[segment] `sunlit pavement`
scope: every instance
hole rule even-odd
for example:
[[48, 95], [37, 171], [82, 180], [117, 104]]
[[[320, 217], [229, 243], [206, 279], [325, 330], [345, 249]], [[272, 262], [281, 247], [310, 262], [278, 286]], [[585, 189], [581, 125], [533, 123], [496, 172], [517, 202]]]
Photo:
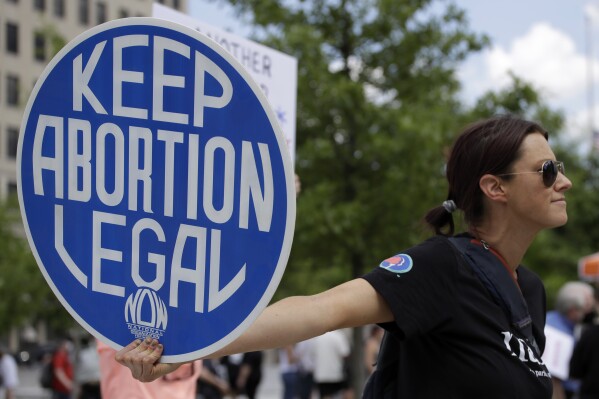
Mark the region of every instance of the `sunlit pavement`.
[[43, 389], [39, 384], [39, 376], [42, 368], [38, 365], [32, 366], [19, 366], [19, 376], [20, 384], [16, 391], [16, 399], [47, 399], [51, 398], [51, 394], [49, 390]]

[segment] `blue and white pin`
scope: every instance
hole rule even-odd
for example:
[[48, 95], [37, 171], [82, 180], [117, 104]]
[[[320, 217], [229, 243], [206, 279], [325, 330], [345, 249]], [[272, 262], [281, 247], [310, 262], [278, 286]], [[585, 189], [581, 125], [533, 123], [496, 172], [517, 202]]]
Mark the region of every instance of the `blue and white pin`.
[[394, 273], [399, 274], [407, 273], [412, 269], [413, 265], [413, 260], [409, 255], [405, 254], [399, 254], [385, 260], [381, 262], [380, 267]]

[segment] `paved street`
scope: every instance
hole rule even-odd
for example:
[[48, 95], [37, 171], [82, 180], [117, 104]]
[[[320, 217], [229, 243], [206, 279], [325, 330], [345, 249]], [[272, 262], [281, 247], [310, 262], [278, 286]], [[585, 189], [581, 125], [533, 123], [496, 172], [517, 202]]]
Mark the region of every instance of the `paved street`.
[[[21, 367], [19, 370], [20, 385], [17, 391], [16, 399], [49, 399], [51, 396], [48, 390], [43, 389], [39, 385], [39, 376], [40, 370], [39, 366], [34, 366], [30, 367]], [[266, 360], [263, 366], [263, 379], [259, 387], [258, 395], [258, 399], [280, 399], [282, 396], [282, 388], [279, 373], [278, 375], [277, 365], [273, 363], [272, 356], [266, 356]]]
[[15, 395], [19, 399], [44, 399], [52, 397], [49, 392], [39, 386], [39, 376], [41, 369], [39, 365], [32, 366], [19, 366], [19, 376], [20, 384]]

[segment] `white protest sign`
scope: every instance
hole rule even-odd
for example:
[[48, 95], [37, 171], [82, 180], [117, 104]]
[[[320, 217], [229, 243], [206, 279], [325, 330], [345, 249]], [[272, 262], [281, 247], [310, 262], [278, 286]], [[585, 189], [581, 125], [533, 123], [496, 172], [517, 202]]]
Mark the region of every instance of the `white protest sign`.
[[550, 373], [557, 378], [564, 380], [569, 379], [569, 364], [574, 346], [574, 338], [568, 334], [550, 326], [546, 326], [544, 331], [546, 338], [546, 344], [542, 359]]
[[234, 34], [191, 17], [178, 11], [155, 2], [153, 6], [153, 17], [165, 19], [182, 24], [198, 31], [212, 39], [237, 59], [247, 70], [264, 92], [277, 116], [280, 125], [286, 138], [293, 164], [295, 159], [297, 84], [297, 59], [281, 52]]

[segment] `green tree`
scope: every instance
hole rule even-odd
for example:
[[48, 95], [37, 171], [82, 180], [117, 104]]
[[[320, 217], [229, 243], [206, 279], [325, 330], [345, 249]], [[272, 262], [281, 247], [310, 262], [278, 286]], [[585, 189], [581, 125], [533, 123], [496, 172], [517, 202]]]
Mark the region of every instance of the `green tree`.
[[2, 301], [0, 301], [0, 334], [4, 334], [14, 327], [21, 327], [27, 324], [43, 320], [54, 330], [64, 331], [72, 324], [72, 320], [52, 292], [43, 277], [24, 237], [21, 225], [18, 204], [15, 197], [11, 197], [7, 201], [0, 203], [0, 290], [2, 294]]
[[49, 53], [49, 59], [51, 59], [67, 44], [67, 40], [64, 36], [60, 34], [56, 26], [52, 24], [45, 24], [41, 31], [46, 39], [48, 39], [48, 44], [47, 42]]
[[[428, 198], [441, 199], [444, 194], [437, 192], [442, 187], [443, 147], [457, 126], [454, 115], [461, 107], [454, 97], [459, 87], [454, 69], [470, 52], [480, 50], [487, 42], [486, 37], [469, 32], [464, 12], [453, 5], [431, 1], [357, 0], [300, 2], [295, 6], [276, 0], [261, 2], [230, 0], [242, 12], [250, 12], [264, 42], [299, 58], [297, 161], [296, 169], [304, 187], [299, 203], [296, 243], [290, 266], [290, 278], [295, 267], [317, 274], [310, 287], [283, 286], [280, 293], [287, 296], [298, 288], [314, 292], [351, 277], [360, 275], [392, 248], [415, 242], [423, 233], [415, 231], [414, 215], [422, 212], [435, 201], [422, 201]], [[420, 176], [434, 176], [419, 181]]]
[[552, 142], [559, 137], [559, 133], [564, 129], [565, 117], [561, 111], [553, 110], [543, 101], [541, 90], [535, 87], [530, 83], [526, 82], [512, 73], [509, 73], [511, 80], [510, 85], [505, 88], [498, 91], [490, 91], [482, 95], [476, 102], [472, 109], [466, 114], [468, 119], [473, 120], [484, 118], [497, 114], [504, 114], [506, 113], [518, 115], [524, 118], [537, 121], [547, 130], [551, 133], [551, 138]]

